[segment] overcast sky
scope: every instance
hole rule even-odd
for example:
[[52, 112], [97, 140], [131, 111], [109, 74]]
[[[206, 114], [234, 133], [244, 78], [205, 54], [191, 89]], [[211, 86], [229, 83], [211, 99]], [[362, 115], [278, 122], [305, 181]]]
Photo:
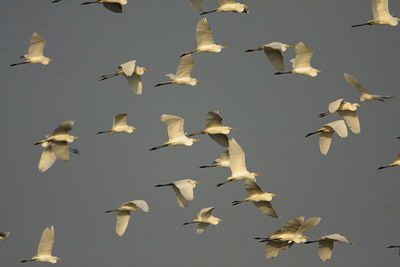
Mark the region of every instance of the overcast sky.
[[[336, 245], [329, 266], [396, 266], [400, 260], [397, 251], [386, 249], [389, 244], [400, 244], [399, 209], [400, 168], [393, 168], [376, 171], [377, 167], [393, 162], [400, 151], [399, 94], [399, 26], [369, 26], [351, 29], [351, 25], [369, 21], [372, 17], [369, 0], [284, 0], [276, 1], [246, 0], [246, 4], [253, 6], [249, 14], [207, 14], [216, 43], [229, 46], [219, 54], [195, 54], [192, 76], [205, 81], [196, 87], [173, 85], [154, 88], [155, 83], [167, 81], [165, 74], [175, 72], [180, 54], [196, 47], [194, 31], [199, 17], [186, 0], [153, 1], [129, 0], [122, 14], [111, 13], [101, 5], [80, 6], [80, 1], [66, 0], [52, 5], [49, 0], [1, 0], [0, 5], [1, 36], [0, 49], [0, 96], [2, 189], [0, 196], [0, 231], [11, 231], [10, 240], [0, 243], [1, 266], [20, 266], [19, 260], [35, 255], [42, 230], [54, 223], [56, 236], [53, 255], [65, 258], [57, 266], [175, 266], [316, 266], [324, 264], [318, 257], [316, 245], [297, 244], [274, 259], [265, 259], [265, 245], [257, 243], [252, 237], [269, 235], [297, 216], [321, 216], [321, 222], [305, 234], [314, 238], [337, 232], [350, 237], [354, 246]], [[191, 147], [170, 147], [151, 152], [147, 150], [167, 140], [166, 126], [159, 120], [162, 113], [175, 114], [185, 119], [185, 132], [202, 131], [207, 111], [219, 109], [225, 125], [237, 127], [231, 134], [245, 151], [248, 170], [263, 174], [256, 180], [265, 191], [280, 194], [272, 202], [280, 218], [274, 219], [264, 215], [250, 203], [232, 207], [230, 202], [248, 197], [240, 181], [216, 189], [216, 185], [230, 175], [229, 169], [198, 169], [219, 156], [224, 150], [207, 136]], [[369, 102], [359, 109], [361, 133], [342, 140], [334, 135], [329, 153], [324, 157], [319, 151], [317, 135], [304, 139], [305, 134], [341, 117], [335, 113], [320, 120], [317, 115], [325, 111], [331, 101], [342, 98], [352, 102], [359, 102], [359, 92], [344, 80], [343, 72], [350, 72], [372, 93], [396, 96], [385, 102]], [[301, 40], [314, 51], [312, 66], [327, 71], [314, 78], [298, 75], [274, 76], [275, 71], [262, 52], [243, 53], [248, 49], [273, 41], [295, 44]], [[82, 137], [71, 145], [82, 153], [72, 156], [69, 162], [56, 162], [46, 173], [38, 173], [37, 166], [42, 148], [32, 144], [49, 133], [63, 120], [76, 120], [71, 134]], [[143, 96], [134, 95], [124, 78], [119, 77], [100, 82], [97, 76], [116, 71], [118, 65], [135, 58], [138, 65], [151, 68], [143, 77]], [[149, 213], [134, 213], [123, 238], [115, 234], [115, 216], [103, 212], [135, 199], [145, 199], [151, 208]], [[32, 32], [37, 32], [47, 40], [44, 55], [57, 60], [46, 66], [36, 64], [8, 67], [26, 53]], [[196, 187], [194, 199], [187, 208], [179, 208], [171, 188], [154, 188], [155, 184], [190, 178], [205, 183]], [[192, 220], [200, 209], [215, 205], [214, 215], [225, 221], [216, 226], [211, 226], [201, 235], [196, 234], [194, 225], [182, 226], [183, 222]], [[140, 129], [131, 134], [95, 135], [97, 131], [110, 129], [114, 114], [128, 112], [128, 123]], [[400, 16], [400, 1], [390, 0], [391, 14]], [[284, 53], [286, 68], [290, 68], [289, 60], [295, 56], [294, 48]], [[204, 10], [217, 8], [217, 0], [204, 0]]]

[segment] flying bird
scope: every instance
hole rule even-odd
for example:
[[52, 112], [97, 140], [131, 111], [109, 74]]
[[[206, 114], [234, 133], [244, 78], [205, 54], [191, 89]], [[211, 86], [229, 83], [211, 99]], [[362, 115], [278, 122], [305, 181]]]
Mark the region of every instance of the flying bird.
[[346, 81], [356, 88], [361, 92], [360, 101], [362, 102], [366, 101], [379, 100], [379, 101], [384, 102], [385, 99], [389, 99], [393, 97], [394, 96], [377, 95], [373, 95], [368, 92], [358, 81], [355, 77], [347, 73], [344, 73], [344, 78], [345, 76]]
[[386, 247], [389, 248], [398, 248], [399, 250], [399, 256], [400, 254], [400, 245], [393, 245]]
[[10, 235], [10, 232], [0, 232], [0, 241], [4, 240], [8, 240], [8, 236]]
[[313, 68], [310, 64], [313, 54], [312, 50], [308, 47], [302, 42], [300, 42], [295, 45], [296, 56], [295, 58], [290, 60], [292, 64], [292, 70], [284, 72], [278, 72], [274, 73], [277, 75], [282, 74], [288, 74], [293, 73], [307, 75], [312, 77], [316, 77], [319, 72], [323, 72], [322, 70]]
[[282, 71], [284, 70], [284, 61], [282, 53], [283, 52], [287, 51], [287, 47], [293, 47], [293, 45], [290, 45], [279, 42], [270, 42], [272, 43], [265, 44], [257, 48], [253, 49], [249, 49], [244, 52], [248, 52], [259, 51], [261, 50], [264, 51], [265, 54], [271, 63], [277, 70]]
[[384, 25], [397, 26], [399, 21], [400, 21], [400, 18], [394, 17], [390, 14], [388, 4], [388, 0], [371, 0], [371, 7], [373, 15], [373, 20], [369, 20], [368, 22], [360, 24], [353, 25], [351, 26], [352, 28], [357, 27], [368, 25]]
[[189, 0], [192, 8], [193, 8], [193, 10], [197, 11], [201, 11], [203, 2], [203, 0]]
[[48, 170], [54, 163], [57, 159], [59, 159], [63, 161], [69, 161], [69, 153], [70, 151], [76, 154], [79, 154], [79, 151], [75, 149], [69, 147], [67, 141], [50, 141], [42, 143], [42, 146], [46, 148], [45, 149], [42, 153], [38, 164], [38, 169], [40, 172], [44, 172]]
[[43, 54], [43, 50], [46, 42], [38, 33], [34, 32], [31, 37], [30, 41], [30, 45], [28, 51], [28, 53], [23, 56], [19, 57], [22, 58], [20, 59], [25, 58], [25, 60], [21, 62], [12, 64], [9, 66], [14, 66], [29, 63], [39, 63], [44, 65], [48, 65], [50, 61], [55, 61], [55, 60], [44, 56]]
[[318, 249], [318, 253], [321, 260], [325, 262], [330, 259], [331, 259], [333, 251], [334, 242], [351, 244], [348, 237], [343, 236], [337, 233], [333, 234], [329, 234], [331, 235], [322, 236], [319, 240], [305, 242], [305, 244], [308, 244], [318, 242], [319, 246]]
[[198, 167], [201, 168], [220, 167], [229, 168], [230, 166], [230, 160], [229, 153], [229, 149], [228, 149], [221, 154], [219, 158], [215, 159], [211, 165], [205, 165]]
[[79, 137], [71, 135], [69, 135], [69, 133], [72, 129], [74, 125], [74, 121], [64, 121], [55, 129], [51, 135], [47, 135], [45, 140], [41, 140], [34, 143], [34, 145], [42, 144], [42, 146], [46, 147], [45, 143], [55, 141], [65, 141], [69, 143], [73, 142], [74, 140], [79, 138]]
[[223, 220], [212, 215], [212, 211], [216, 208], [212, 207], [207, 207], [209, 208], [204, 208], [200, 210], [201, 211], [197, 214], [197, 218], [190, 222], [187, 222], [182, 225], [185, 225], [197, 223], [198, 223], [198, 227], [197, 228], [196, 233], [199, 234], [203, 233], [206, 228], [211, 224], [214, 225], [218, 225], [219, 222], [223, 222]]
[[98, 3], [102, 3], [104, 7], [111, 11], [115, 13], [122, 13], [122, 5], [126, 5], [127, 4], [127, 0], [94, 0], [96, 1], [92, 1], [81, 3], [81, 5], [85, 5]]
[[125, 232], [129, 222], [131, 214], [131, 211], [142, 211], [147, 213], [149, 211], [149, 207], [146, 201], [142, 200], [133, 200], [135, 201], [126, 202], [121, 205], [118, 209], [110, 210], [105, 211], [105, 213], [117, 212], [116, 221], [116, 233], [120, 236], [122, 236]]
[[196, 184], [202, 184], [202, 182], [197, 181], [189, 179], [183, 179], [185, 180], [180, 180], [172, 182], [173, 183], [163, 184], [159, 184], [154, 187], [160, 187], [171, 186], [174, 191], [175, 192], [177, 201], [180, 207], [184, 208], [184, 207], [188, 206], [189, 202], [193, 200], [194, 196], [194, 189], [196, 186]]
[[400, 167], [400, 155], [399, 153], [395, 161], [390, 164], [386, 166], [379, 167], [378, 170], [386, 168], [398, 166]]
[[199, 15], [203, 15], [215, 12], [226, 12], [245, 13], [249, 13], [247, 9], [245, 8], [250, 8], [252, 7], [244, 4], [242, 4], [240, 3], [235, 0], [218, 0], [218, 1], [220, 5], [219, 7], [215, 9], [210, 11], [203, 12]]
[[319, 134], [319, 144], [320, 150], [323, 155], [325, 155], [328, 153], [332, 139], [332, 135], [334, 131], [335, 132], [337, 133], [339, 137], [344, 138], [348, 137], [348, 133], [346, 125], [344, 121], [345, 120], [337, 120], [324, 125], [316, 131], [309, 133], [304, 137], [306, 137], [310, 136], [314, 134]]
[[96, 134], [101, 134], [110, 132], [113, 133], [123, 133], [121, 132], [131, 133], [136, 129], [138, 129], [136, 127], [127, 125], [127, 118], [128, 114], [124, 113], [123, 114], [119, 114], [114, 117], [113, 120], [113, 124], [112, 129], [104, 131], [97, 132]]

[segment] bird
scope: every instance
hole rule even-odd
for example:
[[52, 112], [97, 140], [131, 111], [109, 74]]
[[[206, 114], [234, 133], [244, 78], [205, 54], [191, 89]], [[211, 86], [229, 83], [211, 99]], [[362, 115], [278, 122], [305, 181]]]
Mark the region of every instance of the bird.
[[172, 80], [169, 82], [156, 84], [155, 87], [171, 84], [177, 84], [195, 86], [199, 82], [204, 82], [201, 80], [197, 79], [190, 76], [194, 65], [194, 61], [192, 56], [191, 55], [188, 55], [181, 57], [178, 67], [176, 71], [176, 74], [167, 74], [166, 76], [170, 78]]
[[20, 59], [25, 58], [25, 60], [21, 62], [12, 64], [9, 66], [14, 66], [23, 64], [32, 63], [39, 63], [44, 65], [48, 65], [50, 61], [55, 61], [55, 60], [44, 56], [43, 53], [44, 45], [45, 47], [46, 42], [43, 37], [38, 34], [39, 33], [35, 32], [31, 35], [30, 42], [28, 53], [23, 56], [19, 57], [22, 58]]
[[386, 101], [385, 100], [385, 99], [389, 99], [393, 97], [394, 96], [377, 95], [373, 95], [368, 92], [358, 81], [355, 77], [350, 74], [346, 73], [344, 73], [344, 78], [345, 76], [346, 81], [356, 88], [361, 92], [360, 101], [362, 102], [367, 101], [378, 100], [382, 102]]
[[293, 45], [286, 44], [279, 42], [271, 42], [254, 49], [249, 49], [244, 52], [251, 52], [263, 50], [265, 54], [271, 63], [277, 70], [282, 71], [284, 70], [284, 61], [282, 53], [283, 52], [287, 51], [287, 47], [293, 47]]
[[33, 256], [31, 259], [27, 260], [21, 260], [22, 263], [33, 261], [42, 262], [57, 263], [57, 261], [62, 260], [64, 260], [62, 258], [54, 256], [52, 256], [52, 250], [54, 243], [54, 226], [50, 226], [52, 227], [47, 227], [43, 230], [40, 241], [38, 246], [38, 250], [37, 255]]
[[277, 194], [269, 193], [265, 193], [257, 184], [257, 183], [250, 179], [246, 179], [244, 183], [245, 185], [245, 189], [249, 195], [249, 197], [243, 200], [237, 201], [233, 201], [232, 204], [235, 205], [246, 202], [253, 202], [256, 207], [264, 214], [269, 216], [273, 218], [278, 218], [278, 216], [275, 210], [270, 202], [274, 196], [280, 196]]
[[134, 200], [132, 201], [123, 203], [118, 209], [108, 210], [104, 212], [106, 213], [117, 212], [116, 221], [116, 233], [120, 236], [122, 236], [125, 232], [129, 222], [131, 214], [131, 211], [138, 211], [149, 212], [149, 207], [146, 201], [144, 200]]
[[313, 55], [313, 51], [302, 42], [300, 42], [295, 45], [296, 56], [295, 58], [290, 60], [292, 64], [292, 70], [284, 72], [275, 72], [276, 75], [283, 74], [288, 74], [293, 73], [307, 75], [312, 77], [316, 77], [319, 72], [323, 72], [322, 70], [311, 67], [310, 62]]
[[228, 147], [228, 138], [226, 135], [230, 133], [230, 130], [236, 129], [236, 128], [228, 126], [222, 126], [222, 119], [219, 114], [219, 111], [209, 111], [207, 114], [205, 122], [206, 128], [200, 132], [188, 134], [187, 136], [189, 137], [198, 135], [203, 134], [207, 134], [215, 141], [220, 145], [224, 147]]
[[243, 4], [240, 3], [235, 0], [218, 0], [218, 1], [220, 5], [219, 7], [213, 10], [200, 13], [200, 15], [203, 15], [215, 12], [228, 12], [245, 13], [249, 13], [249, 11], [245, 8], [252, 8], [251, 6]]
[[229, 168], [230, 166], [230, 162], [229, 149], [227, 149], [221, 154], [219, 158], [215, 159], [211, 165], [205, 165], [198, 167], [201, 168], [220, 167]]
[[69, 153], [70, 151], [76, 154], [79, 154], [79, 151], [75, 149], [69, 147], [67, 141], [50, 141], [42, 143], [42, 146], [46, 148], [42, 153], [38, 164], [38, 169], [40, 172], [44, 172], [48, 170], [54, 163], [57, 159], [59, 159], [63, 161], [69, 161]]
[[398, 248], [399, 250], [399, 256], [400, 254], [400, 245], [391, 245], [386, 248]]
[[10, 232], [0, 232], [0, 241], [5, 240], [7, 240], [9, 235], [10, 235]]
[[129, 85], [133, 91], [136, 95], [140, 95], [142, 94], [143, 86], [141, 77], [144, 73], [144, 71], [152, 70], [149, 68], [136, 66], [136, 60], [132, 60], [130, 61], [126, 62], [118, 66], [118, 71], [113, 74], [106, 74], [102, 75], [99, 77], [100, 81], [106, 80], [106, 79], [122, 75], [127, 79]]
[[215, 44], [215, 43], [213, 39], [211, 28], [206, 18], [201, 18], [198, 22], [196, 28], [196, 35], [197, 45], [196, 49], [184, 53], [179, 56], [181, 57], [198, 52], [207, 52], [220, 53], [222, 50], [222, 48], [229, 48], [226, 46]]
[[229, 140], [229, 148], [230, 162], [231, 176], [227, 178], [227, 180], [221, 183], [217, 184], [217, 188], [223, 185], [232, 181], [234, 181], [246, 179], [251, 179], [255, 181], [255, 177], [257, 176], [261, 176], [261, 174], [250, 172], [247, 169], [245, 161], [245, 155], [243, 150], [234, 138], [233, 138]]
[[[34, 143], [34, 145], [42, 144], [45, 143], [53, 141], [65, 141], [69, 143], [73, 142], [75, 139], [79, 139], [79, 137], [75, 136], [69, 135], [69, 133], [72, 129], [74, 125], [74, 121], [72, 120], [68, 120], [70, 121], [65, 121], [60, 124], [53, 132], [51, 135], [47, 135], [45, 140], [41, 140]], [[46, 144], [43, 146], [46, 147]]]
[[311, 241], [306, 241], [305, 244], [308, 244], [318, 242], [319, 246], [318, 249], [318, 253], [321, 260], [325, 262], [331, 258], [333, 251], [334, 242], [351, 244], [349, 240], [349, 238], [337, 233], [336, 233], [324, 236], [322, 236], [319, 240]]
[[213, 225], [217, 225], [220, 223], [218, 222], [223, 222], [223, 220], [219, 218], [213, 216], [212, 213], [215, 208], [216, 207], [207, 207], [209, 208], [204, 208], [200, 210], [201, 211], [197, 214], [197, 218], [190, 222], [186, 222], [182, 224], [185, 225], [197, 223], [198, 223], [198, 227], [197, 228], [196, 233], [199, 234], [203, 233], [206, 228], [211, 224]]
[[170, 146], [175, 146], [179, 145], [192, 146], [193, 143], [201, 140], [188, 137], [185, 135], [183, 127], [184, 125], [184, 119], [181, 118], [175, 115], [166, 114], [162, 114], [161, 117], [161, 121], [166, 123], [167, 124], [167, 128], [169, 140], [162, 145], [155, 147], [151, 148], [150, 151], [151, 151], [165, 147]]
[[358, 116], [356, 111], [358, 106], [359, 107], [363, 105], [356, 103], [352, 103], [345, 101], [342, 99], [337, 99], [329, 104], [328, 108], [328, 112], [325, 112], [318, 115], [321, 118], [326, 116], [335, 112], [338, 112], [341, 117], [343, 118], [347, 125], [350, 130], [355, 134], [359, 134], [360, 132], [360, 124]]
[[400, 155], [399, 153], [395, 161], [390, 164], [386, 166], [379, 167], [378, 170], [380, 170], [386, 168], [398, 166], [400, 167]]
[[201, 11], [203, 2], [203, 0], [189, 0], [192, 8], [193, 8], [193, 10], [197, 11]]
[[113, 133], [123, 133], [121, 132], [131, 133], [136, 129], [138, 129], [136, 127], [127, 125], [127, 118], [128, 114], [126, 113], [116, 115], [113, 119], [113, 124], [112, 129], [104, 131], [100, 131], [95, 134], [101, 134], [110, 132]]
[[337, 120], [324, 125], [316, 131], [307, 134], [305, 137], [307, 137], [318, 133], [319, 135], [319, 143], [320, 151], [324, 156], [328, 153], [330, 146], [333, 132], [337, 133], [339, 137], [344, 138], [348, 137], [348, 133], [346, 125], [344, 121], [345, 120]]
[[174, 191], [176, 195], [177, 203], [178, 201], [179, 206], [183, 208], [188, 206], [189, 202], [193, 200], [194, 196], [194, 189], [196, 186], [196, 184], [202, 184], [202, 182], [197, 181], [189, 179], [185, 179], [181, 180], [178, 180], [171, 183], [165, 184], [159, 184], [154, 187], [160, 187], [171, 186]]
[[127, 0], [96, 0], [94, 1], [85, 2], [81, 3], [81, 5], [85, 5], [98, 3], [102, 3], [104, 7], [113, 12], [118, 13], [122, 13], [122, 5], [126, 5], [127, 4]]
[[371, 0], [371, 7], [373, 15], [373, 19], [365, 23], [353, 25], [351, 27], [353, 28], [368, 25], [384, 25], [397, 26], [399, 21], [400, 21], [400, 18], [394, 17], [390, 14], [388, 4], [388, 0]]
[[277, 240], [269, 240], [265, 238], [260, 238], [256, 237], [255, 239], [261, 239], [260, 243], [264, 242], [268, 243], [266, 245], [265, 256], [267, 259], [272, 258], [274, 258], [278, 256], [281, 249], [286, 250], [290, 249], [294, 243], [292, 242]]

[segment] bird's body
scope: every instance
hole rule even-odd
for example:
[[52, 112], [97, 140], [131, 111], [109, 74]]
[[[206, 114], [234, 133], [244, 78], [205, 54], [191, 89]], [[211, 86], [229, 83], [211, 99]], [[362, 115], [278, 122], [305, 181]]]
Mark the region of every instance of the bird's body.
[[59, 159], [63, 161], [69, 161], [69, 153], [70, 151], [76, 154], [79, 154], [79, 151], [75, 149], [69, 147], [67, 141], [47, 141], [43, 143], [42, 142], [42, 146], [46, 148], [45, 149], [42, 153], [38, 164], [38, 169], [40, 172], [44, 172], [48, 170], [54, 163], [57, 159]]
[[0, 241], [3, 240], [7, 240], [9, 235], [10, 235], [10, 232], [0, 232]]
[[376, 95], [370, 94], [358, 81], [355, 77], [347, 73], [344, 73], [344, 78], [345, 76], [346, 81], [359, 90], [361, 94], [360, 99], [361, 102], [368, 101], [377, 100], [383, 102], [384, 102], [385, 99], [389, 99], [393, 97], [394, 96]]
[[284, 62], [282, 52], [285, 52], [287, 49], [287, 47], [294, 47], [291, 45], [286, 44], [279, 42], [270, 42], [272, 43], [264, 44], [264, 45], [254, 49], [249, 49], [244, 52], [248, 52], [259, 51], [261, 50], [264, 51], [265, 54], [271, 63], [277, 70], [282, 71], [284, 70]]
[[221, 154], [220, 158], [215, 159], [211, 165], [205, 165], [199, 167], [201, 168], [218, 167], [230, 168], [230, 162], [229, 149], [228, 149]]
[[334, 242], [352, 244], [349, 242], [349, 238], [346, 237], [336, 233], [332, 234], [321, 237], [319, 240], [313, 241], [308, 241], [304, 243], [306, 244], [318, 242], [319, 244], [318, 253], [321, 260], [325, 262], [331, 258], [333, 251]]
[[203, 12], [199, 15], [203, 15], [216, 12], [227, 12], [244, 13], [248, 13], [248, 10], [245, 8], [250, 8], [252, 7], [244, 4], [242, 4], [240, 3], [235, 0], [218, 0], [218, 1], [220, 5], [219, 7], [215, 9], [210, 11]]
[[74, 121], [64, 121], [55, 129], [51, 135], [46, 136], [46, 139], [35, 142], [34, 145], [42, 144], [43, 147], [47, 147], [47, 143], [49, 142], [58, 141], [65, 141], [69, 143], [73, 142], [74, 140], [80, 138], [76, 136], [69, 135], [69, 133], [72, 129], [74, 125]]
[[198, 227], [197, 228], [196, 233], [199, 234], [203, 233], [206, 228], [211, 224], [214, 225], [218, 225], [219, 222], [223, 222], [224, 221], [219, 218], [215, 217], [212, 215], [212, 211], [216, 208], [212, 207], [207, 207], [209, 208], [204, 208], [200, 210], [201, 211], [197, 214], [197, 218], [190, 222], [187, 222], [182, 225], [184, 225], [196, 223], [198, 223]]
[[127, 4], [127, 0], [96, 0], [94, 1], [84, 2], [80, 4], [83, 5], [94, 4], [99, 3], [103, 4], [104, 7], [113, 12], [118, 13], [122, 13], [122, 5], [126, 5]]
[[154, 186], [157, 187], [171, 186], [174, 191], [175, 192], [177, 201], [180, 207], [184, 208], [184, 207], [188, 206], [189, 202], [193, 200], [194, 196], [194, 189], [196, 186], [196, 184], [201, 184], [201, 182], [196, 181], [189, 179], [185, 179], [181, 180], [175, 181], [174, 182], [166, 184], [161, 184]]
[[108, 133], [106, 132], [117, 133], [123, 133], [121, 132], [131, 133], [136, 129], [138, 129], [136, 127], [127, 125], [127, 118], [128, 114], [124, 113], [123, 114], [119, 114], [114, 117], [113, 120], [113, 124], [112, 129], [104, 131], [97, 132], [97, 134]]
[[55, 60], [44, 56], [43, 54], [43, 50], [46, 43], [46, 42], [38, 33], [34, 32], [31, 37], [30, 41], [30, 45], [28, 51], [29, 52], [20, 58], [24, 58], [26, 59], [22, 62], [12, 64], [9, 66], [14, 66], [29, 63], [35, 63], [33, 64], [39, 63], [44, 65], [48, 65], [50, 61], [55, 61]]
[[394, 17], [390, 14], [388, 4], [388, 0], [371, 0], [371, 7], [373, 15], [373, 19], [368, 21], [368, 22], [360, 24], [352, 25], [352, 28], [357, 27], [368, 25], [384, 25], [397, 26], [400, 20], [400, 18]]
[[378, 168], [378, 170], [391, 167], [396, 167], [396, 166], [400, 167], [400, 155], [399, 153], [395, 161], [388, 165], [384, 166]]

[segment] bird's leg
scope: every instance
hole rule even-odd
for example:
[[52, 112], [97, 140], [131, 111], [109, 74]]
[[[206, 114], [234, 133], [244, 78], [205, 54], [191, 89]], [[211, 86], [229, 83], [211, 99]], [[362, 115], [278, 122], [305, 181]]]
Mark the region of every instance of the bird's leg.
[[70, 151], [75, 154], [79, 154], [80, 153], [79, 150], [73, 148], [69, 148], [69, 152]]
[[260, 48], [250, 49], [249, 49], [244, 52], [249, 52], [258, 51], [264, 49], [262, 47], [258, 47]]
[[155, 85], [155, 87], [166, 85], [173, 84], [173, 82], [167, 82], [165, 83], [160, 83]]
[[306, 137], [319, 133], [323, 132], [321, 131], [323, 130], [317, 130], [317, 131], [309, 133], [304, 137]]
[[186, 222], [184, 223], [183, 224], [183, 225], [194, 224], [197, 222]]
[[231, 182], [231, 180], [227, 180], [221, 183], [217, 184], [217, 187], [219, 187], [227, 183]]
[[203, 15], [215, 12], [217, 12], [217, 9], [213, 9], [215, 10], [207, 11], [200, 13], [200, 16]]
[[100, 131], [95, 134], [101, 134], [105, 133], [112, 132], [112, 130], [108, 130], [104, 131]]
[[155, 147], [154, 147], [148, 150], [151, 151], [155, 150], [169, 146], [166, 144], [162, 145], [159, 146]]
[[91, 1], [87, 2], [81, 3], [81, 5], [93, 4], [94, 3], [99, 3], [99, 1]]
[[38, 141], [34, 143], [34, 145], [38, 145], [43, 143], [47, 141], [45, 140], [40, 140], [42, 141]]
[[395, 167], [397, 165], [386, 165], [388, 166], [384, 166], [377, 168], [377, 170], [381, 170], [382, 169], [391, 167]]
[[114, 77], [119, 75], [119, 73], [117, 72], [113, 74], [106, 74], [102, 75], [99, 77], [100, 81], [110, 78]]
[[246, 202], [245, 200], [242, 200], [238, 201], [233, 201], [232, 204], [233, 206]]
[[330, 112], [326, 112], [322, 113], [318, 115], [320, 119], [321, 118], [327, 116], [329, 113]]
[[318, 242], [318, 240], [314, 240], [316, 241], [307, 241], [303, 243], [305, 244], [309, 244]]
[[167, 184], [159, 184], [154, 186], [157, 187], [161, 187], [168, 186], [172, 186], [173, 184], [174, 183], [169, 183]]
[[198, 135], [205, 134], [205, 132], [203, 131], [199, 132], [193, 133], [187, 135], [187, 137], [195, 136]]
[[207, 168], [216, 167], [216, 165], [204, 165], [202, 166], [198, 167], [200, 168]]
[[287, 74], [293, 73], [291, 71], [287, 71], [285, 72], [277, 72], [273, 73], [276, 75]]
[[22, 260], [19, 262], [23, 263], [27, 262], [36, 261], [32, 259], [28, 259], [30, 260]]
[[193, 49], [195, 50], [192, 50], [188, 52], [186, 52], [180, 55], [180, 57], [181, 57], [192, 54], [198, 51], [196, 50], [198, 49]]
[[365, 23], [353, 25], [350, 27], [353, 28], [367, 25], [372, 25], [372, 23], [368, 22], [366, 23]]
[[14, 63], [9, 65], [9, 66], [13, 66], [25, 64], [29, 63], [30, 62], [22, 61], [24, 62]]
[[118, 209], [112, 209], [114, 210], [108, 210], [104, 212], [107, 213], [118, 211]]

